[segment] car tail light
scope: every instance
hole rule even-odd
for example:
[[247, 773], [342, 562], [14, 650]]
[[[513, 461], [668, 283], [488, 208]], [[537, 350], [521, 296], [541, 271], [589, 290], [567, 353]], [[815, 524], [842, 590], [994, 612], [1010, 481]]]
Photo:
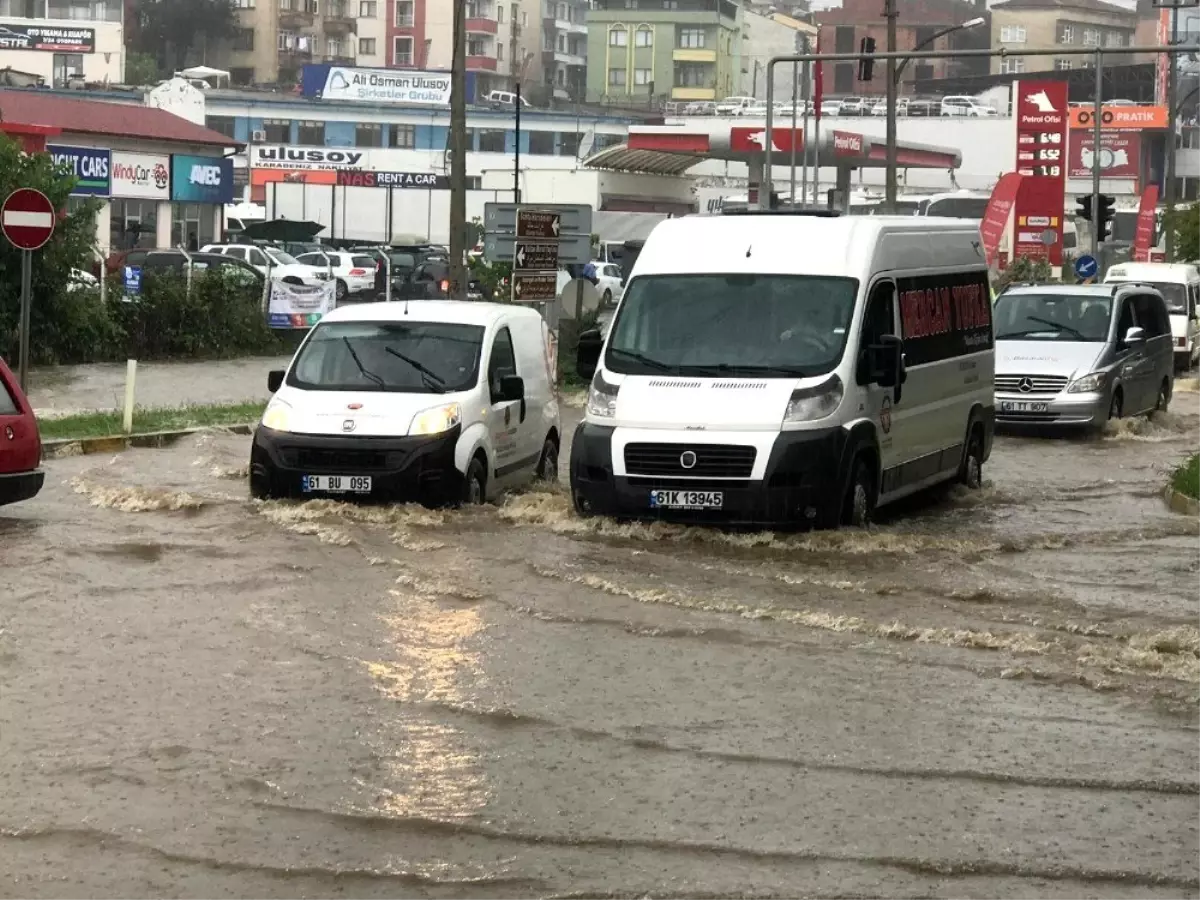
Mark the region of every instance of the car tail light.
[[352, 276], [362, 276], [368, 274], [367, 270], [362, 268], [352, 268], [349, 273]]
[[440, 283], [440, 288], [443, 293], [448, 293], [450, 284], [448, 280], [442, 280]]

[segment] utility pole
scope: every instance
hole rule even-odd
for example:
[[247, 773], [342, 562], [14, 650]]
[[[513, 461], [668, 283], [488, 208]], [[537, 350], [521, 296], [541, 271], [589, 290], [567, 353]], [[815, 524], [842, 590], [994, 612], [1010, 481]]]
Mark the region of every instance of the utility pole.
[[450, 297], [465, 301], [468, 281], [465, 262], [466, 218], [466, 154], [465, 150], [466, 126], [465, 68], [466, 58], [465, 17], [465, 0], [453, 0], [453, 44], [450, 123], [450, 146], [451, 150], [449, 235], [450, 253]]
[[[886, 158], [885, 181], [885, 213], [894, 214], [896, 209], [897, 189], [897, 60], [889, 55], [887, 63], [886, 104]], [[885, 0], [885, 16], [887, 20], [886, 52], [893, 55], [897, 50], [897, 0]]]
[[521, 108], [523, 103], [521, 89], [521, 82], [519, 79], [515, 84], [515, 136], [514, 183], [513, 187], [514, 203], [520, 204], [520, 170], [521, 136]]
[[1092, 214], [1090, 248], [1090, 255], [1099, 259], [1101, 216], [1100, 211], [1101, 163], [1103, 95], [1103, 61], [1104, 55], [1102, 49], [1098, 46], [1095, 51], [1094, 66], [1095, 71], [1093, 117], [1093, 162], [1091, 176], [1091, 204]]
[[[1169, 54], [1167, 61], [1168, 66], [1166, 96], [1168, 112], [1164, 196], [1165, 215], [1164, 222], [1165, 257], [1167, 262], [1175, 262], [1174, 218], [1176, 199], [1176, 152], [1178, 112], [1175, 100], [1177, 89], [1178, 57]], [[1178, 44], [1178, 0], [1169, 5], [1170, 12], [1169, 45], [1173, 47]]]

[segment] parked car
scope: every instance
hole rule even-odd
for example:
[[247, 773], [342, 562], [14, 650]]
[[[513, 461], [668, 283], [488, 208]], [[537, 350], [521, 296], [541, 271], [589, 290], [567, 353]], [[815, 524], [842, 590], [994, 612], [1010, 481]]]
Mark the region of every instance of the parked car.
[[144, 277], [167, 272], [184, 275], [190, 263], [192, 273], [219, 270], [234, 277], [247, 286], [251, 286], [258, 290], [262, 289], [265, 276], [255, 268], [237, 257], [214, 253], [196, 252], [187, 254], [179, 250], [158, 250], [148, 252], [140, 261], [139, 267]]
[[907, 108], [907, 115], [910, 117], [931, 117], [941, 115], [941, 100], [926, 98], [924, 99], [910, 99]]
[[709, 116], [717, 114], [717, 104], [711, 101], [694, 101], [685, 105], [683, 109], [683, 115], [690, 116]]
[[[517, 95], [513, 92], [498, 90], [493, 90], [486, 96], [486, 103], [494, 108], [513, 107], [517, 101]], [[520, 97], [520, 101], [523, 109], [527, 109], [531, 106], [524, 97]]]
[[865, 98], [854, 96], [842, 98], [840, 108], [838, 114], [842, 116], [860, 116], [866, 114], [869, 101]]
[[[881, 98], [874, 101], [864, 113], [874, 117], [886, 117], [887, 113], [887, 103], [886, 98]], [[902, 97], [896, 99], [896, 112], [897, 116], [907, 116], [910, 100], [906, 97]]]
[[947, 96], [941, 100], [940, 116], [959, 117], [995, 117], [997, 113], [995, 109], [983, 103], [976, 98], [967, 96]]
[[1025, 285], [1010, 287], [994, 303], [996, 353], [994, 398], [997, 423], [1055, 426], [1102, 427], [1107, 420], [1165, 410], [1173, 391], [1173, 360], [1171, 328], [1163, 295], [1149, 286], [1137, 284], [1106, 284], [1102, 285]]
[[820, 113], [822, 117], [833, 116], [835, 117], [841, 115], [842, 101], [830, 99], [828, 100], [823, 100], [820, 105]]
[[605, 306], [619, 302], [624, 293], [624, 285], [620, 266], [613, 263], [594, 262], [597, 278], [596, 288], [601, 296], [601, 303]]
[[756, 105], [758, 102], [756, 98], [747, 96], [732, 96], [719, 101], [716, 105], [716, 114], [721, 116], [742, 115], [746, 108]]
[[31, 406], [19, 386], [17, 379], [1, 358], [0, 361], [0, 454], [0, 506], [29, 499], [37, 495], [44, 483], [44, 473], [41, 468], [41, 443], [37, 423]]
[[317, 286], [330, 279], [326, 270], [303, 264], [282, 250], [269, 246], [234, 244], [209, 244], [201, 248], [201, 252], [225, 255], [246, 262], [264, 275], [270, 272], [270, 277], [288, 283]]
[[[449, 261], [431, 258], [423, 262], [397, 285], [397, 280], [393, 279], [392, 300], [436, 300], [449, 298]], [[492, 293], [477, 277], [469, 275], [467, 295], [467, 300], [493, 300]]]
[[97, 276], [91, 273], [76, 268], [72, 268], [67, 286], [67, 292], [73, 292], [90, 288], [99, 288], [99, 280]]
[[341, 302], [350, 296], [367, 293], [373, 289], [375, 282], [375, 271], [379, 261], [377, 257], [365, 253], [359, 254], [346, 251], [326, 251], [322, 250], [303, 254], [297, 257], [298, 262], [318, 268], [325, 268], [336, 281], [336, 300]]

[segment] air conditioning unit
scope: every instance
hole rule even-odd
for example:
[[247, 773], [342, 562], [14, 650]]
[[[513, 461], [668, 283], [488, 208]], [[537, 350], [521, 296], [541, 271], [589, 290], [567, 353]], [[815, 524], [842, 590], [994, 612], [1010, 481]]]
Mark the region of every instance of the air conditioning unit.
[[251, 136], [251, 142], [266, 142], [267, 136], [265, 130], [253, 130]]

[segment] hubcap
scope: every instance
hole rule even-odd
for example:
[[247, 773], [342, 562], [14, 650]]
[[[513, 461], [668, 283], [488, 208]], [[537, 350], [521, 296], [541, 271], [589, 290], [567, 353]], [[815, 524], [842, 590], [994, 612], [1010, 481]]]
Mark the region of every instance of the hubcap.
[[545, 463], [543, 469], [543, 477], [548, 480], [557, 477], [558, 466], [557, 451], [552, 447], [548, 447], [546, 452]]
[[469, 499], [472, 504], [480, 504], [482, 501], [482, 486], [480, 482], [477, 478], [472, 478], [469, 488]]
[[978, 459], [973, 453], [968, 460], [968, 467], [967, 471], [968, 477], [968, 484], [973, 487], [978, 486], [980, 482], [980, 475], [981, 467]]
[[858, 482], [855, 487], [853, 500], [852, 523], [856, 525], [860, 525], [864, 523], [866, 518], [867, 504], [867, 492], [865, 486]]

